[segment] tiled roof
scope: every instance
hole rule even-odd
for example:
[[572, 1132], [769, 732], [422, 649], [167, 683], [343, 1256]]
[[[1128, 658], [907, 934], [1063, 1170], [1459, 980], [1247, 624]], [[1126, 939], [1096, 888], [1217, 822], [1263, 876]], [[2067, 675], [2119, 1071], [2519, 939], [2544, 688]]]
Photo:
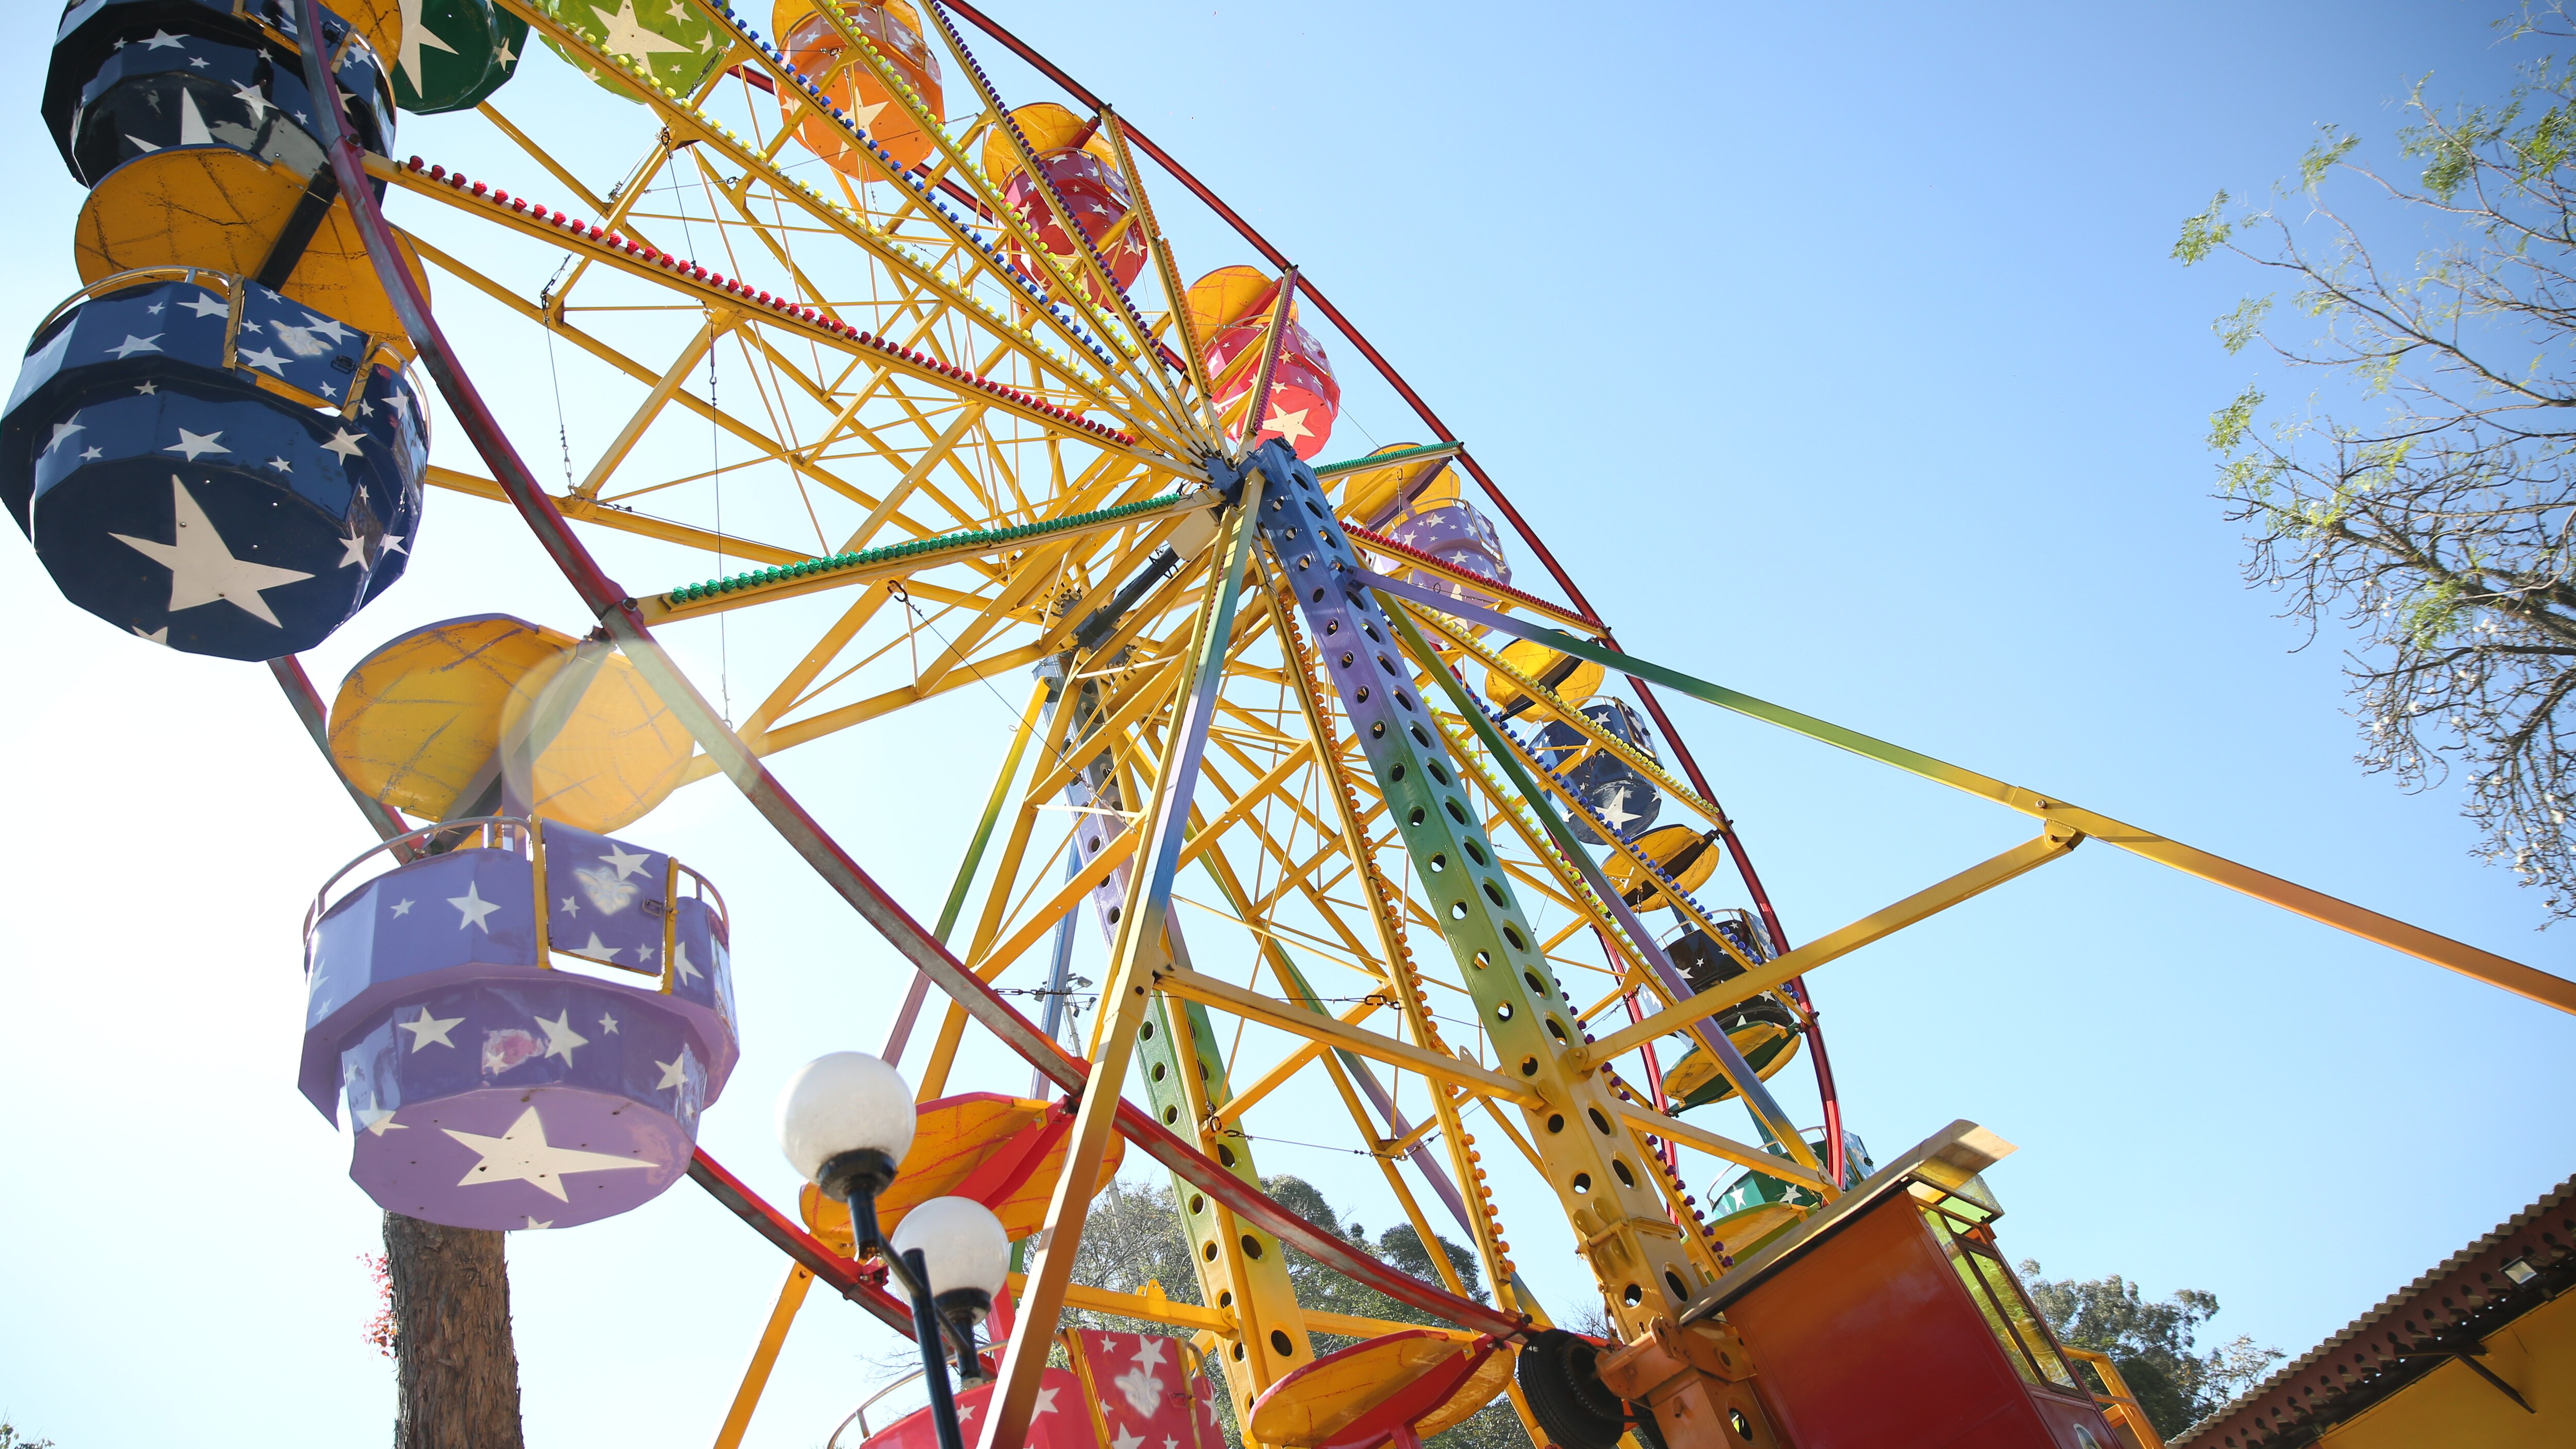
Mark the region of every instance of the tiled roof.
[[[2393, 1294], [2310, 1352], [2285, 1366], [2174, 1441], [2170, 1449], [2295, 1449], [2396, 1392], [2576, 1282], [2576, 1178], [2570, 1178], [2521, 1212]], [[2532, 1276], [2517, 1285], [2505, 1265], [2526, 1263]]]

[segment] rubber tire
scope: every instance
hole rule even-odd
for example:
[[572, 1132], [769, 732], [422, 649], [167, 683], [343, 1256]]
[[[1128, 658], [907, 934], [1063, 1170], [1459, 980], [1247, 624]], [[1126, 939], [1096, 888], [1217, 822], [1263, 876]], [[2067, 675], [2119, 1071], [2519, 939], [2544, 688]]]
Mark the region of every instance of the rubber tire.
[[1560, 1329], [1547, 1329], [1534, 1336], [1517, 1355], [1516, 1376], [1535, 1419], [1558, 1449], [1616, 1449], [1621, 1434], [1628, 1428], [1628, 1406], [1601, 1383], [1596, 1365], [1601, 1346], [1585, 1337]]

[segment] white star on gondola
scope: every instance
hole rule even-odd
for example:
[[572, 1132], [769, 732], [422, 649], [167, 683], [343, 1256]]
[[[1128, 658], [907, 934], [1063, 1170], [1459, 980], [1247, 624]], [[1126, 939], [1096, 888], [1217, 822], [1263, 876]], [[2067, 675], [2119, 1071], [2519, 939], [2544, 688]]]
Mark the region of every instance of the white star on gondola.
[[265, 369], [282, 378], [282, 369], [287, 359], [266, 348], [255, 351], [246, 351], [238, 354], [238, 364], [246, 369]]
[[183, 454], [191, 463], [206, 453], [229, 454], [231, 450], [221, 445], [219, 440], [224, 430], [201, 434], [179, 427], [180, 442], [162, 449]]
[[407, 536], [388, 533], [382, 537], [380, 552], [384, 554], [407, 554], [406, 542]]
[[136, 626], [130, 626], [133, 634], [150, 642], [168, 647], [168, 626], [164, 625], [161, 629], [147, 632]]
[[150, 338], [138, 337], [129, 333], [119, 345], [106, 349], [110, 355], [123, 359], [137, 352], [159, 352], [163, 350], [157, 346], [157, 338], [163, 334], [153, 334]]
[[599, 1171], [646, 1168], [646, 1162], [607, 1154], [553, 1146], [547, 1142], [538, 1109], [531, 1104], [499, 1138], [442, 1128], [450, 1138], [481, 1155], [459, 1180], [458, 1186], [523, 1181], [562, 1201], [569, 1201], [560, 1181], [563, 1175]]
[[614, 869], [617, 879], [622, 881], [633, 875], [641, 874], [645, 864], [650, 858], [649, 854], [626, 851], [613, 846], [612, 850], [599, 858]]
[[407, 898], [394, 904], [391, 908], [392, 917], [399, 918], [406, 916], [417, 902]]
[[370, 1107], [359, 1111], [355, 1114], [359, 1128], [379, 1137], [390, 1130], [410, 1130], [407, 1126], [391, 1120], [397, 1115], [395, 1110]]
[[485, 918], [501, 907], [496, 903], [485, 902], [479, 896], [478, 883], [469, 881], [469, 890], [463, 897], [447, 898], [447, 903], [459, 909], [462, 918], [458, 929], [462, 930], [469, 926], [481, 929], [488, 936], [489, 928]]
[[600, 47], [611, 53], [623, 53], [639, 60], [648, 60], [655, 54], [686, 52], [691, 47], [644, 27], [637, 17], [633, 0], [621, 0], [613, 16], [596, 4], [587, 7], [599, 18], [605, 32]]
[[96, 461], [103, 458], [103, 449], [93, 446], [82, 451], [79, 456], [82, 461]]
[[591, 931], [585, 945], [569, 949], [569, 953], [596, 961], [612, 963], [624, 948], [608, 946], [601, 941], [596, 931]]
[[264, 598], [264, 591], [313, 577], [308, 573], [276, 567], [234, 557], [197, 502], [176, 475], [172, 475], [175, 538], [170, 544], [111, 532], [112, 537], [163, 565], [172, 575], [167, 611], [173, 613], [223, 600], [272, 626], [282, 627]]
[[138, 394], [148, 396], [157, 394], [157, 383], [148, 381], [137, 386], [135, 390]]
[[542, 1221], [534, 1219], [533, 1215], [523, 1215], [526, 1230], [544, 1230], [552, 1228], [553, 1220]]
[[568, 916], [577, 916], [579, 912], [578, 901], [576, 897], [568, 896], [561, 898], [561, 911]]
[[537, 1019], [537, 1025], [547, 1034], [548, 1042], [544, 1057], [561, 1056], [569, 1065], [573, 1064], [573, 1049], [589, 1044], [589, 1039], [579, 1034], [569, 1025], [569, 1010], [565, 1009], [556, 1020]]
[[77, 412], [70, 421], [53, 423], [51, 440], [41, 452], [49, 454], [65, 440], [77, 433], [85, 430], [85, 425], [80, 423]]
[[230, 314], [228, 304], [211, 294], [201, 293], [197, 297], [181, 303], [181, 307], [192, 312], [199, 318], [212, 317], [226, 317]]
[[663, 1074], [655, 1089], [673, 1089], [685, 1091], [688, 1073], [694, 1065], [688, 1046], [684, 1044], [676, 1059], [669, 1062], [656, 1061], [655, 1065], [663, 1069]]
[[1599, 811], [1603, 819], [1624, 834], [1630, 822], [1639, 819], [1638, 813], [1627, 810], [1626, 806], [1630, 793], [1630, 787], [1623, 785], [1612, 792]]
[[1142, 1449], [1144, 1437], [1121, 1425], [1113, 1437], [1111, 1449]]
[[676, 944], [671, 957], [671, 964], [682, 981], [694, 981], [703, 973], [689, 961], [686, 944], [683, 940]]
[[1312, 409], [1285, 410], [1274, 405], [1270, 415], [1263, 424], [1264, 431], [1277, 433], [1281, 439], [1293, 445], [1314, 434], [1303, 422]]
[[873, 104], [854, 107], [850, 113], [857, 127], [862, 130], [869, 130], [874, 127], [877, 116], [889, 105], [891, 101], [881, 101]]
[[292, 474], [292, 464], [281, 457], [273, 457], [266, 461], [265, 465], [275, 471], [287, 474]]
[[361, 457], [360, 437], [344, 428], [337, 429], [334, 437], [322, 445], [324, 450], [343, 456], [346, 460]]
[[409, 79], [415, 90], [423, 88], [420, 52], [425, 47], [453, 55], [458, 53], [453, 46], [426, 27], [421, 13], [424, 0], [401, 0], [401, 38], [398, 51], [398, 71]]
[[[183, 90], [180, 95], [179, 142], [183, 147], [214, 144], [214, 138], [195, 103], [193, 92]], [[202, 67], [204, 61], [192, 59], [192, 64]]]
[[[188, 63], [192, 68], [203, 69], [209, 65], [209, 61], [204, 58], [191, 56]], [[183, 101], [188, 93], [183, 92]]]
[[302, 330], [328, 339], [335, 344], [343, 342], [355, 335], [343, 324], [336, 320], [307, 314]]
[[612, 1015], [604, 1014], [600, 1020], [600, 1029], [604, 1035], [619, 1034], [619, 1023]]
[[396, 1021], [397, 1026], [414, 1034], [410, 1050], [415, 1053], [432, 1044], [453, 1048], [455, 1044], [449, 1038], [449, 1034], [456, 1025], [462, 1024], [465, 1018], [444, 1019], [435, 1017], [425, 1005], [420, 1010], [419, 1017], [412, 1021]]
[[343, 558], [335, 567], [364, 566], [367, 562], [365, 554], [366, 540], [363, 534], [353, 531], [340, 539], [344, 549]]
[[182, 38], [172, 36], [165, 30], [156, 30], [156, 34], [143, 42], [144, 48], [178, 48], [182, 42]]
[[250, 107], [255, 122], [264, 119], [265, 111], [273, 107], [266, 96], [256, 85], [236, 82], [235, 86], [238, 99]]
[[494, 47], [493, 58], [505, 67], [513, 66], [518, 58], [505, 39]]

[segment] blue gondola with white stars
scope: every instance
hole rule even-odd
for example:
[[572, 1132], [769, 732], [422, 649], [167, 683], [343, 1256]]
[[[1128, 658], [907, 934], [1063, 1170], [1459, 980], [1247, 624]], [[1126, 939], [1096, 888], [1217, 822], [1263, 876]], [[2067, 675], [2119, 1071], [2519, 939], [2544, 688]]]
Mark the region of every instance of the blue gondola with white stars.
[[189, 652], [258, 661], [312, 648], [401, 575], [417, 533], [427, 452], [426, 423], [394, 339], [363, 334], [249, 281], [219, 274], [166, 269], [109, 278], [63, 306], [38, 330], [0, 426], [0, 497], [66, 598], [127, 632]]
[[[66, 8], [55, 42], [40, 111], [74, 178], [92, 186], [123, 161], [177, 147], [221, 144], [315, 177], [326, 168], [300, 58], [295, 5], [282, 0], [85, 0]], [[325, 42], [337, 56], [336, 73], [358, 141], [377, 154], [389, 153], [394, 139], [394, 96], [384, 62], [361, 38], [350, 44], [345, 22], [325, 10]]]

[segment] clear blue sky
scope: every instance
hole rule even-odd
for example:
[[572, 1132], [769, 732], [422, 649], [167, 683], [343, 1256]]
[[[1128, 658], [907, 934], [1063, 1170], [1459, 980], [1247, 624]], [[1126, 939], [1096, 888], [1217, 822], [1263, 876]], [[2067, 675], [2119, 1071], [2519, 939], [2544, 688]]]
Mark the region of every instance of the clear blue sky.
[[[1231, 198], [1365, 327], [1513, 493], [1634, 651], [2147, 826], [2562, 974], [2576, 974], [2576, 936], [2538, 933], [2538, 901], [2477, 861], [2450, 792], [2410, 797], [2354, 768], [2333, 637], [2312, 648], [2236, 575], [2242, 547], [2212, 498], [2206, 415], [2261, 370], [2220, 352], [2206, 326], [2257, 279], [2166, 259], [2178, 223], [2220, 187], [2259, 194], [2329, 121], [2385, 138], [2409, 84], [2484, 99], [2508, 78], [2480, 5], [2310, 3], [2255, 5], [1538, 9], [1504, 6], [1135, 7], [1123, 24], [1053, 8], [993, 7]], [[72, 1447], [366, 1442], [386, 1432], [392, 1376], [358, 1341], [376, 1215], [344, 1176], [345, 1149], [292, 1093], [298, 918], [311, 886], [366, 840], [259, 669], [156, 654], [66, 607], [15, 541], [3, 543], [16, 819], [1, 853], [16, 904], [0, 1027], [13, 1104], [0, 1118], [0, 1413]], [[2300, 1351], [2576, 1169], [2576, 1021], [2097, 846], [1815, 977], [1853, 1126], [1884, 1154], [1968, 1116], [2023, 1146], [1996, 1172], [2006, 1249], [2066, 1274], [2216, 1291], [2219, 1330]], [[687, 1186], [624, 1220], [511, 1244], [532, 1438], [688, 1445], [711, 1436], [781, 1265]], [[767, 1105], [784, 1073], [816, 1051], [878, 1042], [897, 980], [887, 954], [716, 785], [697, 786], [638, 831], [715, 875], [740, 915], [747, 1061], [704, 1129], [709, 1150], [783, 1195]], [[1684, 726], [1802, 940], [2020, 839], [2022, 819], [1743, 722], [1687, 710]], [[867, 863], [928, 915], [983, 787], [997, 704], [986, 697], [786, 768]], [[419, 565], [313, 661], [325, 688], [367, 647], [419, 622], [493, 608], [572, 625], [572, 599], [500, 510], [436, 495]], [[0, 335], [21, 336], [72, 285], [70, 229], [80, 199], [33, 115], [46, 27], [31, 6], [0, 69], [13, 107]], [[887, 1337], [820, 1303], [807, 1310], [754, 1444], [819, 1444]], [[551, 451], [548, 376], [526, 333], [467, 330], [468, 353], [534, 455]], [[500, 102], [566, 132], [609, 101], [541, 54]], [[1424, 435], [1381, 390], [1355, 384], [1336, 454]], [[480, 164], [471, 122], [412, 120], [402, 149]], [[1175, 221], [1188, 268], [1244, 259], [1199, 225]], [[1350, 1161], [1278, 1153], [1264, 1166], [1348, 1182]], [[1524, 1242], [1542, 1289], [1570, 1292], [1570, 1268]], [[1361, 1184], [1347, 1199], [1375, 1227], [1389, 1211]], [[575, 446], [606, 436], [573, 398]], [[470, 467], [452, 426], [439, 456]]]

